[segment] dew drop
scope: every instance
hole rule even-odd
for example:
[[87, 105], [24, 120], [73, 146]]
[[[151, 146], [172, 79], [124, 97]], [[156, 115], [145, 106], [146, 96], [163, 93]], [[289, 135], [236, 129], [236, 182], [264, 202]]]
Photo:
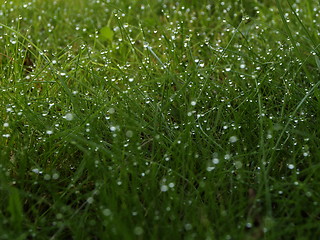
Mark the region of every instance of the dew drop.
[[112, 213], [110, 209], [105, 209], [102, 211], [103, 215], [108, 216], [110, 216]]
[[235, 161], [234, 164], [234, 166], [238, 169], [242, 168], [243, 165], [241, 161]]
[[231, 142], [229, 143], [234, 143], [238, 141], [238, 140], [237, 136], [231, 136], [229, 140]]
[[90, 198], [86, 198], [88, 199], [86, 200], [88, 204], [92, 204], [94, 202], [94, 198], [92, 197], [88, 197]]
[[184, 227], [186, 231], [190, 231], [192, 229], [192, 225], [189, 223], [187, 223], [187, 225], [186, 223]]
[[252, 226], [252, 223], [248, 222], [247, 224], [246, 222], [246, 228], [252, 228], [253, 224]]
[[67, 113], [64, 117], [67, 121], [71, 121], [75, 118], [74, 117], [72, 113]]
[[168, 189], [169, 189], [167, 185], [162, 185], [161, 187], [161, 191], [164, 192], [168, 191]]
[[209, 172], [210, 172], [214, 170], [216, 168], [212, 166], [209, 166], [205, 169]]
[[139, 226], [138, 226], [134, 228], [134, 234], [137, 235], [142, 235], [143, 233], [143, 228]]
[[47, 129], [46, 134], [50, 135], [54, 133], [53, 132], [52, 130], [48, 130]]
[[288, 164], [288, 168], [290, 169], [294, 169], [296, 167], [292, 164]]
[[44, 180], [49, 181], [51, 178], [52, 177], [48, 174], [45, 174], [44, 176]]
[[114, 108], [110, 108], [108, 111], [109, 114], [114, 114], [115, 113], [115, 109]]
[[126, 132], [126, 136], [129, 138], [133, 137], [133, 131], [129, 130]]
[[41, 172], [38, 168], [35, 168], [31, 170], [33, 173], [38, 174], [42, 174], [42, 170]]
[[218, 164], [219, 163], [219, 159], [217, 158], [213, 158], [212, 161], [213, 164]]
[[57, 180], [59, 177], [59, 173], [55, 173], [52, 175], [52, 179]]

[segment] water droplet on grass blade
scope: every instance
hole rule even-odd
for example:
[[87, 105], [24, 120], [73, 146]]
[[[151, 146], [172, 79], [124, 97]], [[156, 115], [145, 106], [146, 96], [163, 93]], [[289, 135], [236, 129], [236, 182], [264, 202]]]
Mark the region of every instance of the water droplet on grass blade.
[[235, 161], [234, 164], [234, 166], [238, 169], [242, 168], [243, 165], [241, 161]]
[[88, 197], [90, 198], [86, 198], [88, 199], [86, 200], [88, 204], [92, 204], [94, 202], [94, 198], [92, 197]]
[[71, 113], [67, 113], [63, 118], [67, 120], [68, 121], [72, 121], [74, 119], [74, 115]]
[[296, 167], [292, 164], [288, 164], [288, 168], [290, 169], [294, 169]]
[[247, 66], [244, 64], [240, 64], [240, 68], [243, 69]]
[[112, 213], [110, 209], [104, 209], [102, 212], [104, 216], [110, 216]]
[[49, 179], [50, 181], [51, 177], [49, 174], [45, 174], [44, 176], [44, 180], [48, 181]]
[[192, 229], [192, 225], [189, 223], [187, 223], [187, 225], [186, 223], [184, 227], [186, 231], [190, 231]]
[[142, 235], [143, 233], [143, 228], [138, 226], [134, 228], [134, 234], [137, 235]]
[[229, 140], [231, 142], [229, 143], [234, 143], [238, 141], [238, 140], [237, 136], [231, 136]]
[[217, 158], [213, 158], [212, 161], [213, 164], [218, 164], [219, 163], [219, 159]]
[[59, 177], [59, 173], [55, 173], [52, 175], [52, 179], [57, 180]]
[[52, 130], [48, 130], [47, 129], [46, 134], [50, 135], [54, 133], [53, 132]]
[[209, 172], [210, 172], [214, 170], [216, 168], [213, 166], [209, 166], [205, 169]]
[[168, 189], [169, 189], [167, 185], [162, 185], [161, 187], [161, 191], [164, 192], [168, 191]]
[[38, 174], [42, 174], [42, 170], [41, 172], [38, 168], [35, 168], [31, 170], [33, 173]]
[[108, 111], [109, 114], [114, 114], [115, 113], [115, 109], [114, 108], [110, 108]]
[[305, 157], [309, 156], [309, 152], [304, 152], [303, 155]]
[[129, 138], [131, 138], [133, 135], [133, 131], [129, 130], [126, 132], [126, 136]]
[[252, 226], [252, 223], [248, 222], [247, 224], [246, 222], [246, 228], [252, 228], [253, 224]]

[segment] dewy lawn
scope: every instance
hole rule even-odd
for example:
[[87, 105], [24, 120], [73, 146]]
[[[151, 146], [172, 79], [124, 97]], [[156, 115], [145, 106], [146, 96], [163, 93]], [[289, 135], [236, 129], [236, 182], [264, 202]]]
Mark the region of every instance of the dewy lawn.
[[235, 239], [317, 239], [320, 235], [320, 161], [320, 116], [319, 92], [320, 76], [320, 6], [317, 0], [226, 1], [76, 0], [65, 1], [13, 0], [0, 2], [0, 239]]

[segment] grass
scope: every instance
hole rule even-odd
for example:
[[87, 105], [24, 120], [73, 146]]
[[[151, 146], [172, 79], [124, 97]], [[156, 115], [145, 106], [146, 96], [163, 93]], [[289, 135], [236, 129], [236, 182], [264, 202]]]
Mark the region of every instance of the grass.
[[92, 1], [77, 0], [69, 1], [12, 0], [0, 4], [0, 104], [0, 179], [0, 239], [313, 239], [320, 234], [319, 133], [320, 95], [319, 6], [316, 0], [294, 1], [208, 1]]

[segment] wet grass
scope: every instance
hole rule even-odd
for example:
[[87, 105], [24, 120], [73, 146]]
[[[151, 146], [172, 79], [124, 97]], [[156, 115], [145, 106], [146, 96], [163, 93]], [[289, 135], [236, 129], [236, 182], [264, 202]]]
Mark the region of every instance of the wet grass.
[[14, 0], [0, 3], [0, 107], [0, 195], [0, 239], [312, 239], [320, 234], [319, 136], [320, 60], [319, 46], [320, 10], [317, 1], [226, 1], [214, 3], [207, 1], [88, 1], [81, 0], [67, 1]]

